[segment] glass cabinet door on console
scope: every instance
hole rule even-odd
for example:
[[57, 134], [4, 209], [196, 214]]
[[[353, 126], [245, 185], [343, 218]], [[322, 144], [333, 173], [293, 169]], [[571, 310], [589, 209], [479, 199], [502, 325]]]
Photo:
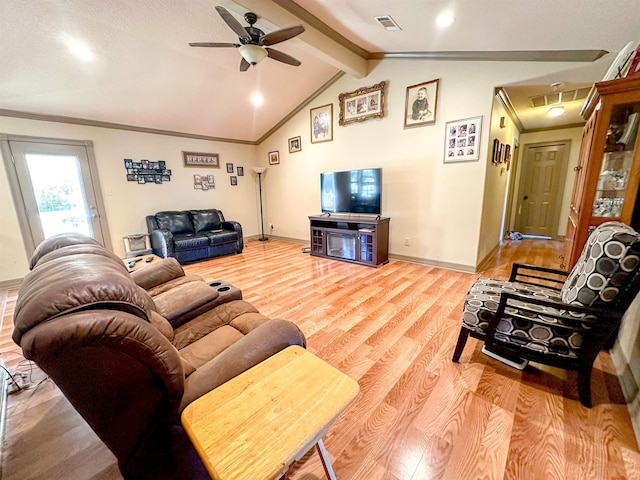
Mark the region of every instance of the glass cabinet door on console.
[[640, 77], [632, 77], [597, 83], [584, 105], [582, 114], [588, 121], [583, 134], [579, 164], [576, 168], [576, 179], [567, 229], [565, 249], [561, 265], [568, 270], [572, 268], [581, 252], [590, 230], [607, 221], [620, 221], [638, 228], [639, 213], [637, 193], [640, 181], [640, 146], [637, 140], [640, 120]]

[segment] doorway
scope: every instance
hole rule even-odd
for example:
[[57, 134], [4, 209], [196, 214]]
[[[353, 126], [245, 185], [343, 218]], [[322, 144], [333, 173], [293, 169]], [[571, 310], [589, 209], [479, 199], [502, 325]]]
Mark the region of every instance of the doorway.
[[67, 232], [78, 232], [94, 238], [107, 248], [111, 247], [93, 152], [92, 142], [85, 142], [6, 135], [2, 137], [2, 150], [26, 250], [28, 257], [32, 254], [36, 246], [45, 239], [57, 234]]
[[567, 165], [567, 157], [569, 150], [569, 141], [525, 145], [518, 189], [516, 193], [516, 213], [515, 230], [524, 235], [556, 238]]

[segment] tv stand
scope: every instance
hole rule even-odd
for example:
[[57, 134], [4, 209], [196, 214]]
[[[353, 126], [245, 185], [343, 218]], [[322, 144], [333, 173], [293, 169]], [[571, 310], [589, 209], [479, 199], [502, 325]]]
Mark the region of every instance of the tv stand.
[[310, 224], [310, 231], [311, 255], [354, 263], [368, 266], [377, 267], [388, 263], [389, 227], [389, 218], [379, 217], [364, 217], [333, 215], [327, 216], [322, 215], [309, 216]]

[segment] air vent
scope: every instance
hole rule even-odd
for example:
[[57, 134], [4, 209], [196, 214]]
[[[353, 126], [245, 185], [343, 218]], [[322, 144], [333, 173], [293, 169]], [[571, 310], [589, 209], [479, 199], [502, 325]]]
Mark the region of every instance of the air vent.
[[590, 87], [558, 92], [553, 92], [543, 95], [532, 97], [530, 97], [531, 105], [534, 108], [575, 101], [582, 100], [586, 98], [590, 91]]
[[378, 16], [374, 17], [376, 21], [382, 25], [386, 30], [391, 31], [397, 31], [402, 30], [392, 17], [389, 15], [384, 15], [382, 16]]

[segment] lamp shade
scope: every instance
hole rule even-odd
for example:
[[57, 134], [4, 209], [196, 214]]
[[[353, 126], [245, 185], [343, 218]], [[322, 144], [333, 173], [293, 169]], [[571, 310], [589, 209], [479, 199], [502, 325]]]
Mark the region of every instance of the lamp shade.
[[259, 46], [255, 45], [243, 45], [239, 47], [240, 53], [245, 60], [251, 65], [255, 65], [267, 57], [268, 53], [265, 49]]
[[258, 174], [260, 174], [264, 173], [265, 170], [266, 172], [266, 167], [253, 167], [253, 171]]

